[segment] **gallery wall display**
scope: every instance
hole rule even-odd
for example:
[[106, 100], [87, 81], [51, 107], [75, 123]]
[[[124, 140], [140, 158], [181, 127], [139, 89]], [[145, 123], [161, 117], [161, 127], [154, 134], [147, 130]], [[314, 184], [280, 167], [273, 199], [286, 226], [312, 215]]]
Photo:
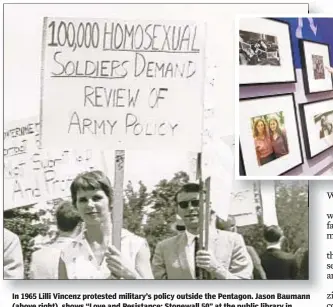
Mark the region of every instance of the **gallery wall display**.
[[333, 146], [333, 99], [327, 99], [325, 100], [315, 101], [306, 103], [299, 106], [300, 110], [300, 115], [306, 153], [308, 159], [310, 159]]
[[318, 173], [315, 175], [322, 176], [333, 176], [333, 163], [329, 164], [324, 170], [322, 170]]
[[294, 94], [283, 94], [281, 95], [265, 96], [241, 99], [239, 105], [239, 124], [240, 146], [241, 149], [240, 160], [240, 175], [253, 176], [276, 176], [281, 175], [304, 163], [301, 148], [296, 113]]
[[307, 40], [303, 40], [299, 40], [299, 47], [301, 55], [302, 69], [303, 75], [304, 89], [306, 94], [316, 93], [321, 92], [329, 91], [333, 90], [332, 75], [324, 67], [331, 66], [329, 45], [322, 43]]
[[240, 86], [276, 83], [291, 83], [296, 82], [296, 76], [294, 66], [293, 55], [291, 43], [290, 27], [287, 22], [272, 19], [260, 18], [241, 18], [239, 21], [239, 82]]

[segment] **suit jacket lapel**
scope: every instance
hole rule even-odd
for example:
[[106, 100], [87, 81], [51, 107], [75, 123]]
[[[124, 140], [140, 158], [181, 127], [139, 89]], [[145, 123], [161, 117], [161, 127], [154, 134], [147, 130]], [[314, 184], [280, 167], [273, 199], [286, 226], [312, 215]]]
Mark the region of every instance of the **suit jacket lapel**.
[[195, 279], [195, 277], [193, 273], [193, 270], [190, 269], [186, 253], [187, 237], [185, 233], [185, 232], [180, 235], [178, 240], [177, 243], [177, 252], [179, 260], [180, 265], [182, 269], [186, 275], [191, 275], [192, 279]]

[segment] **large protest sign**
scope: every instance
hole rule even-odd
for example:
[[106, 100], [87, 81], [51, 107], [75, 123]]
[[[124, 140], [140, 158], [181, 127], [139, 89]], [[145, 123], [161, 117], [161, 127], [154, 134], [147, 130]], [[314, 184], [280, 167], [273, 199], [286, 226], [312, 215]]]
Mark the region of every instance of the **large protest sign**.
[[34, 204], [42, 204], [46, 205], [48, 202], [52, 204], [52, 200], [70, 196], [70, 185], [75, 176], [79, 173], [83, 171], [95, 169], [104, 169], [104, 162], [102, 154], [94, 152], [91, 150], [66, 150], [68, 149], [49, 151], [39, 149], [39, 143], [40, 125], [37, 117], [28, 119], [15, 121], [5, 125], [4, 138], [4, 210]]
[[194, 23], [179, 22], [123, 21], [100, 19], [45, 18], [44, 22], [42, 84], [42, 102], [41, 107], [42, 143], [44, 148], [54, 147], [75, 148], [108, 148], [122, 150], [129, 149], [180, 148], [197, 152], [201, 151], [203, 95], [204, 40], [205, 28]]
[[231, 202], [229, 214], [235, 217], [238, 226], [242, 226], [256, 224], [258, 223], [257, 208], [259, 204], [255, 196], [255, 191], [256, 187], [255, 182], [249, 181], [236, 181], [236, 179], [233, 183]]
[[261, 196], [262, 200], [263, 218], [263, 223], [268, 226], [275, 225], [279, 225], [278, 220], [276, 209], [276, 189], [275, 182], [273, 181], [261, 181]]

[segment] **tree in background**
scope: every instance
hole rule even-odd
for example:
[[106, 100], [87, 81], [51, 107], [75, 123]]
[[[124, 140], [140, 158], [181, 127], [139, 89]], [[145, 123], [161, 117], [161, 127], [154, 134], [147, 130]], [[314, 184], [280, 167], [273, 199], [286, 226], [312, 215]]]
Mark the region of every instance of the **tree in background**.
[[162, 180], [156, 185], [149, 198], [149, 203], [151, 207], [151, 211], [148, 215], [147, 222], [144, 228], [144, 233], [150, 247], [152, 256], [158, 242], [174, 235], [176, 233], [170, 228], [176, 218], [176, 208], [174, 198], [175, 195], [182, 185], [189, 182], [189, 176], [185, 172], [181, 171], [174, 175], [174, 177], [170, 180]]
[[[276, 181], [276, 209], [279, 225], [283, 230], [287, 240], [286, 243], [285, 250], [294, 253], [299, 249], [303, 249], [304, 250], [308, 248], [308, 186], [307, 182], [297, 181], [290, 182], [280, 181]], [[239, 227], [239, 231], [244, 237], [246, 244], [251, 245], [256, 248], [257, 252], [260, 254], [264, 252], [266, 245], [263, 239], [264, 224], [257, 224], [255, 225], [251, 225]]]
[[[176, 205], [174, 199], [175, 194], [183, 184], [189, 182], [189, 177], [186, 173], [181, 171], [175, 174], [171, 180], [162, 179], [149, 194], [143, 182], [139, 182], [139, 188], [135, 189], [130, 181], [124, 191], [124, 227], [134, 233], [147, 239], [152, 256], [157, 243], [176, 234], [171, 227], [176, 218]], [[295, 182], [276, 181], [276, 207], [279, 223], [283, 230], [288, 242], [287, 251], [295, 252], [300, 249], [304, 250], [308, 248], [308, 183], [301, 181]], [[55, 206], [49, 206], [51, 214], [47, 214], [43, 211], [32, 213], [29, 207], [22, 208], [5, 211], [4, 216], [4, 227], [17, 234], [20, 238], [24, 255], [26, 278], [33, 248], [32, 240], [40, 235], [47, 235], [50, 230], [52, 223], [47, 216], [54, 215]], [[264, 227], [262, 223], [258, 224], [238, 227], [239, 231], [244, 237], [246, 244], [252, 245], [260, 255], [265, 249], [265, 243], [263, 239], [263, 233]], [[254, 184], [254, 194], [258, 195], [258, 187]]]
[[125, 192], [124, 209], [124, 228], [138, 235], [146, 238], [150, 247], [152, 256], [156, 245], [160, 241], [171, 236], [175, 235], [175, 233], [171, 228], [176, 216], [175, 208], [174, 195], [180, 188], [184, 184], [189, 181], [189, 177], [186, 173], [181, 171], [175, 174], [171, 180], [162, 179], [149, 194], [145, 185], [141, 182], [139, 182], [139, 188], [136, 192], [132, 183], [128, 182]]
[[31, 258], [31, 255], [34, 250], [34, 246], [31, 240], [38, 235], [46, 235], [49, 228], [49, 225], [41, 221], [40, 217], [44, 212], [38, 212], [32, 213], [29, 211], [31, 207], [24, 207], [20, 208], [4, 211], [4, 227], [11, 231], [19, 236], [21, 243], [22, 250], [24, 258], [25, 278], [28, 278], [29, 266]]
[[171, 236], [175, 235], [175, 233], [171, 228], [176, 216], [174, 199], [175, 193], [179, 190], [181, 186], [189, 181], [189, 177], [186, 173], [181, 171], [175, 174], [171, 180], [162, 179], [149, 194], [145, 185], [141, 182], [139, 182], [139, 188], [137, 192], [134, 188], [132, 182], [128, 182], [125, 190], [124, 209], [124, 228], [138, 235], [146, 238], [150, 247], [152, 256], [156, 245], [160, 241]]
[[280, 126], [284, 126], [285, 121], [285, 117], [284, 116], [283, 111], [278, 112], [276, 113], [278, 117], [278, 120], [280, 124]]
[[289, 251], [294, 252], [299, 248], [308, 248], [308, 182], [297, 181], [289, 182], [280, 181], [277, 185], [276, 190], [277, 197], [276, 198], [276, 206], [279, 223], [284, 232], [285, 235], [288, 240], [288, 245], [287, 247]]
[[146, 211], [149, 204], [148, 199], [149, 194], [147, 192], [147, 188], [140, 180], [139, 185], [139, 190], [135, 192], [131, 181], [129, 181], [125, 190], [124, 212], [123, 215], [124, 216], [123, 223], [123, 227], [136, 234], [140, 236], [144, 236], [143, 225], [143, 220], [145, 215], [145, 211]]

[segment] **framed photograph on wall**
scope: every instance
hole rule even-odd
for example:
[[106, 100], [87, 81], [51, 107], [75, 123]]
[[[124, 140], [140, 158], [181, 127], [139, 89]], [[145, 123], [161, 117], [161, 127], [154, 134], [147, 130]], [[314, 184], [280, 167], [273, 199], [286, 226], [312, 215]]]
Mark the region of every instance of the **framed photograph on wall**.
[[306, 94], [316, 93], [321, 92], [329, 91], [333, 90], [332, 75], [324, 68], [331, 65], [329, 45], [322, 43], [307, 40], [303, 40], [299, 40], [299, 45], [301, 57], [302, 68], [304, 88]]
[[290, 27], [287, 22], [272, 19], [260, 18], [252, 18], [248, 17], [239, 19], [239, 82], [240, 86], [247, 85], [254, 85], [276, 83], [292, 83], [296, 82], [296, 78], [291, 41]]
[[294, 96], [293, 94], [281, 94], [283, 95], [266, 96], [241, 99], [239, 106], [239, 132], [241, 153], [240, 156], [241, 162], [240, 175], [256, 177], [281, 175], [304, 163], [301, 149]]
[[300, 111], [301, 123], [303, 134], [306, 153], [308, 160], [328, 149], [333, 146], [333, 98], [330, 99], [310, 102], [303, 104], [299, 105]]

